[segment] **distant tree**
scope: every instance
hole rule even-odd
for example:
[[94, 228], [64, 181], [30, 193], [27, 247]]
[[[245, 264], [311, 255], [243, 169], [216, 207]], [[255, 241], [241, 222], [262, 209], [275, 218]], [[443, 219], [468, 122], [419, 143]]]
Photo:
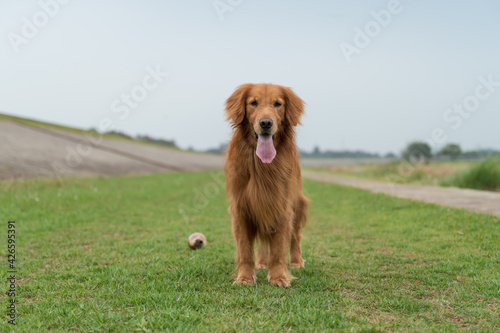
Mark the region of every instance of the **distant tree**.
[[385, 155], [383, 156], [386, 158], [395, 158], [396, 156], [394, 153], [390, 152]]
[[315, 146], [312, 153], [313, 156], [320, 156], [321, 154], [320, 148], [317, 146]]
[[489, 149], [478, 149], [480, 150], [466, 151], [460, 154], [461, 158], [474, 159], [480, 159], [482, 158], [500, 156], [500, 152], [499, 150]]
[[461, 147], [457, 144], [448, 144], [440, 150], [438, 154], [444, 156], [448, 156], [452, 159], [456, 159], [462, 152]]
[[123, 132], [119, 131], [111, 130], [113, 131], [108, 131], [104, 133], [121, 137], [128, 139], [132, 139], [133, 141], [133, 137]]
[[301, 156], [305, 158], [377, 158], [381, 156], [377, 153], [371, 153], [363, 151], [358, 150], [354, 151], [345, 150], [341, 151], [325, 150], [321, 151], [319, 147], [315, 146], [311, 152], [301, 151]]
[[417, 162], [422, 162], [427, 163], [432, 156], [431, 147], [427, 143], [423, 142], [411, 142], [407, 147], [402, 153], [402, 157], [406, 160], [412, 163]]
[[227, 150], [228, 145], [227, 143], [223, 143], [217, 148], [211, 148], [207, 150], [206, 151], [206, 152], [214, 154], [225, 154]]

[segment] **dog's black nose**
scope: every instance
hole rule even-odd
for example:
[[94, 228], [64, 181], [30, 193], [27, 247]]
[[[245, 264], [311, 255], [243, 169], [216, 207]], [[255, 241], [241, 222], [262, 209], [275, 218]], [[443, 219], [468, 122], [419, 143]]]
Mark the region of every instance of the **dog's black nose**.
[[263, 118], [259, 120], [259, 123], [262, 129], [269, 129], [271, 128], [273, 124], [273, 120], [269, 118]]

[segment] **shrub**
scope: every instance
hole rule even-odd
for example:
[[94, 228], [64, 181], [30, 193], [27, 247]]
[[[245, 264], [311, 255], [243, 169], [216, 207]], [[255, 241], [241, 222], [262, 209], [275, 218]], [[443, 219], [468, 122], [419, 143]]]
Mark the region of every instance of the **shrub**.
[[483, 190], [496, 191], [500, 190], [500, 159], [496, 158], [490, 158], [480, 162], [480, 163], [469, 169], [455, 174], [450, 177], [441, 183], [446, 186], [454, 186], [463, 188], [467, 188]]
[[461, 147], [457, 144], [447, 144], [446, 146], [442, 148], [438, 155], [451, 157], [450, 158], [452, 159], [456, 159], [462, 152]]

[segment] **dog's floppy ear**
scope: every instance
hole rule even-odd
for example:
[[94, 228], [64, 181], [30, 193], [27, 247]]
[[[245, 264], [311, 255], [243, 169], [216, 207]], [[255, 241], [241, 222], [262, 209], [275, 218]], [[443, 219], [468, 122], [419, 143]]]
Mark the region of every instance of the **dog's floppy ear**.
[[282, 87], [285, 100], [285, 117], [291, 126], [301, 125], [301, 118], [304, 113], [304, 108], [305, 104], [303, 100], [296, 95], [291, 88], [287, 87]]
[[236, 127], [240, 125], [244, 121], [246, 112], [246, 99], [249, 91], [253, 86], [253, 84], [248, 83], [239, 86], [234, 92], [226, 101], [225, 105], [226, 115], [226, 120], [231, 123], [232, 127]]

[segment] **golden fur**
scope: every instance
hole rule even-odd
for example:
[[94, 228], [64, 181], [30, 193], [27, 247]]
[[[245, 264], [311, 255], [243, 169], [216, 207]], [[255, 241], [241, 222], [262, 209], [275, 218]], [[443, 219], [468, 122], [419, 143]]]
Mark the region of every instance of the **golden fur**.
[[[304, 112], [304, 102], [288, 87], [269, 84], [242, 84], [226, 101], [227, 119], [235, 130], [228, 148], [225, 166], [227, 193], [230, 204], [229, 210], [232, 215], [232, 225], [237, 251], [237, 274], [235, 283], [244, 284], [252, 284], [256, 282], [255, 267], [260, 269], [269, 268], [268, 279], [271, 283], [281, 286], [289, 287], [293, 278], [287, 269], [287, 255], [290, 248], [290, 263], [292, 268], [304, 267], [300, 246], [301, 230], [306, 224], [308, 201], [302, 193], [302, 182], [295, 137], [294, 127], [300, 124], [300, 119]], [[263, 118], [273, 119], [272, 133], [275, 137], [274, 144], [276, 155], [272, 163], [264, 164], [256, 155], [256, 134], [260, 134], [259, 120]], [[257, 239], [257, 264], [254, 259], [254, 243]]]

